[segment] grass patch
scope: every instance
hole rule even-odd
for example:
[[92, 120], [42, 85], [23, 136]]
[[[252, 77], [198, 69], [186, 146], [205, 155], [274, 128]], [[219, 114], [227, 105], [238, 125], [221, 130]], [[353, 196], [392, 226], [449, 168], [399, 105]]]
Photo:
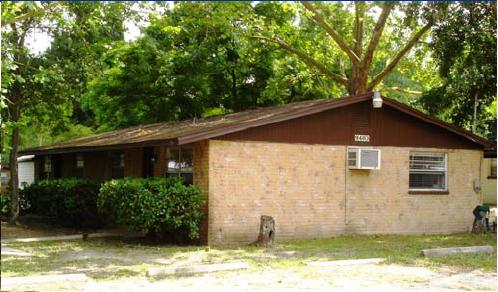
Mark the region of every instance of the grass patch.
[[[182, 247], [174, 246], [152, 246], [114, 240], [94, 239], [87, 241], [58, 241], [9, 244], [8, 246], [32, 253], [34, 257], [1, 257], [1, 276], [14, 276], [55, 273], [85, 273], [92, 278], [100, 280], [144, 276], [147, 268], [177, 265], [180, 266], [245, 260], [251, 265], [247, 272], [261, 272], [272, 268], [295, 271], [312, 276], [312, 271], [305, 267], [304, 263], [309, 261], [383, 257], [390, 263], [436, 267], [444, 265], [458, 269], [480, 269], [484, 271], [496, 271], [496, 235], [492, 234], [474, 234], [466, 233], [449, 235], [374, 235], [370, 236], [358, 235], [343, 236], [327, 239], [286, 242], [279, 242], [272, 248], [267, 249], [251, 246], [237, 246], [231, 245], [211, 247], [193, 246]], [[420, 254], [420, 249], [474, 245], [493, 245], [495, 252], [490, 255], [458, 255], [441, 258], [423, 258]]]
[[[415, 265], [438, 266], [442, 264], [458, 268], [481, 269], [488, 271], [496, 270], [496, 234], [483, 234], [461, 233], [462, 234], [442, 235], [373, 235], [369, 236], [361, 235], [354, 235], [335, 237], [337, 238], [282, 243], [281, 246], [286, 249], [302, 252], [307, 259], [322, 260], [336, 260], [362, 258], [374, 258], [379, 257], [387, 259], [387, 263], [393, 263], [409, 265]], [[495, 252], [490, 255], [458, 255], [441, 258], [422, 258], [419, 252], [423, 249], [463, 246], [475, 246], [477, 245], [490, 245], [494, 247]]]

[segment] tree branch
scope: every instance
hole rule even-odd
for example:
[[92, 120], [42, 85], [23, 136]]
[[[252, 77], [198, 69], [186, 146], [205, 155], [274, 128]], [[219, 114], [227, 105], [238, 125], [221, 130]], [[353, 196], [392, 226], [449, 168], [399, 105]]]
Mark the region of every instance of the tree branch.
[[317, 24], [324, 29], [343, 51], [348, 55], [352, 62], [356, 64], [360, 63], [360, 59], [352, 50], [347, 44], [344, 40], [326, 21], [318, 12], [313, 6], [310, 2], [301, 1], [302, 5], [314, 15], [312, 17]]
[[388, 17], [394, 5], [386, 1], [383, 6], [381, 14], [378, 19], [374, 28], [373, 34], [366, 52], [363, 58], [362, 62], [362, 66], [361, 66], [363, 70], [368, 70], [371, 64], [376, 47], [379, 41], [386, 23]]
[[322, 73], [332, 80], [343, 85], [347, 85], [348, 79], [344, 76], [342, 76], [333, 72], [327, 68], [322, 64], [316, 60], [306, 53], [288, 44], [284, 41], [278, 38], [270, 38], [262, 36], [250, 36], [253, 38], [269, 42], [274, 43], [280, 46], [281, 48], [293, 53], [299, 57], [303, 61], [307, 64], [316, 68]]
[[415, 95], [417, 95], [419, 96], [423, 94], [423, 92], [409, 89], [405, 89], [400, 87], [387, 87], [383, 89], [389, 91], [395, 91], [399, 92], [404, 93]]
[[362, 45], [363, 39], [364, 26], [365, 6], [365, 2], [355, 2], [355, 10], [354, 33], [354, 44], [353, 48], [354, 52], [358, 57], [359, 58], [361, 58]]
[[49, 3], [41, 8], [33, 10], [15, 17], [6, 22], [2, 23], [2, 25], [8, 25], [12, 23], [18, 22], [38, 16], [41, 16], [46, 13], [46, 11], [61, 4], [60, 2], [55, 2], [55, 1]]
[[380, 73], [375, 76], [368, 86], [367, 91], [371, 91], [389, 74], [390, 74], [399, 62], [405, 55], [418, 41], [430, 28], [432, 26], [432, 22], [429, 22], [421, 28], [401, 50], [397, 54], [394, 58]]

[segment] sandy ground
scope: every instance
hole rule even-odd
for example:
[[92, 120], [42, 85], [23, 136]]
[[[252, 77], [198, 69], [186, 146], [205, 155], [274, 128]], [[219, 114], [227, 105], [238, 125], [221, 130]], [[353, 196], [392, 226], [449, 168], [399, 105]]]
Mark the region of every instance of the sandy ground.
[[169, 279], [153, 282], [143, 279], [132, 281], [126, 280], [88, 283], [85, 291], [106, 291], [117, 290], [126, 288], [130, 291], [196, 291], [200, 290], [217, 291], [298, 291], [306, 290], [319, 291], [357, 291], [361, 290], [384, 291], [450, 291], [466, 291], [471, 290], [496, 291], [496, 275], [486, 274], [476, 271], [449, 275], [444, 273], [432, 271], [426, 268], [397, 266], [397, 265], [367, 265], [359, 266], [317, 270], [315, 275], [304, 276], [300, 273], [290, 272], [286, 270], [271, 270], [256, 274], [231, 273], [220, 276], [214, 274], [187, 278]]
[[67, 228], [63, 228], [48, 226], [38, 225], [40, 226], [27, 226], [23, 225], [11, 226], [5, 222], [1, 222], [1, 239], [23, 238], [40, 237], [52, 236], [63, 235], [78, 234], [82, 232], [77, 230]]
[[193, 276], [173, 277], [157, 280], [141, 277], [124, 278], [113, 280], [96, 281], [91, 279], [85, 283], [65, 283], [38, 285], [34, 286], [26, 284], [19, 287], [15, 287], [12, 291], [34, 290], [39, 291], [163, 291], [328, 291], [332, 290], [337, 291], [496, 291], [496, 273], [485, 273], [477, 270], [473, 271], [457, 271], [443, 268], [437, 269], [430, 269], [426, 267], [411, 267], [396, 265], [372, 264], [365, 265], [343, 266], [313, 268], [305, 267], [300, 271], [285, 269], [266, 269], [256, 272], [241, 271], [213, 273]]
[[[432, 268], [421, 266], [408, 266], [389, 264], [348, 265], [328, 267], [309, 267], [303, 264], [289, 267], [275, 268], [259, 263], [248, 270], [214, 273], [191, 276], [171, 277], [160, 279], [150, 279], [145, 276], [145, 272], [118, 278], [107, 277], [103, 280], [95, 280], [100, 273], [113, 273], [114, 263], [121, 263], [123, 267], [141, 262], [169, 266], [185, 263], [193, 264], [201, 259], [193, 258], [199, 253], [182, 253], [181, 258], [175, 257], [162, 258], [156, 254], [132, 249], [124, 253], [105, 250], [82, 249], [82, 250], [61, 251], [57, 256], [69, 263], [80, 260], [95, 260], [89, 268], [81, 269], [76, 264], [73, 270], [54, 270], [53, 273], [86, 273], [89, 278], [85, 283], [69, 282], [31, 285], [27, 282], [15, 287], [2, 287], [2, 291], [107, 291], [111, 292], [124, 291], [287, 291], [447, 291], [497, 291], [496, 273], [486, 272], [478, 270], [467, 270], [445, 267]], [[59, 230], [26, 230], [18, 228], [15, 230], [17, 237], [45, 236], [59, 234]], [[292, 251], [276, 252], [273, 257], [292, 257], [297, 255]], [[2, 223], [2, 238], [11, 236], [11, 230]], [[271, 256], [263, 259], [263, 263], [274, 260]], [[98, 265], [99, 260], [111, 265]]]

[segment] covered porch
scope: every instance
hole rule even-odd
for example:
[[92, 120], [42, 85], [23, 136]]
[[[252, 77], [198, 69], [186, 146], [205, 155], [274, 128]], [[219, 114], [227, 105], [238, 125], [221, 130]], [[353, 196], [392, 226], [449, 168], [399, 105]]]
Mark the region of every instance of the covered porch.
[[187, 184], [193, 183], [194, 145], [184, 145], [180, 146], [171, 144], [166, 145], [135, 147], [117, 147], [113, 149], [83, 149], [71, 151], [57, 151], [35, 155], [35, 180], [66, 178], [78, 178], [98, 180], [104, 181], [112, 179], [117, 179], [127, 177], [138, 177], [145, 178], [149, 177], [182, 176]]

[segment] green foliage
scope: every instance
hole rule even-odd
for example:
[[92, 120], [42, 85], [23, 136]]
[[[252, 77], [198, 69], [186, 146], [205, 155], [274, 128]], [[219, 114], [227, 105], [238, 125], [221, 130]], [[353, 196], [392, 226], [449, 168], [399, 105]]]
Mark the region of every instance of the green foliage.
[[420, 104], [431, 114], [470, 130], [473, 121], [474, 101], [477, 98], [477, 133], [496, 140], [496, 115], [489, 109], [496, 100], [496, 74], [497, 68], [496, 33], [496, 2], [483, 2], [481, 3], [452, 3], [447, 16], [434, 27], [431, 47], [436, 61], [439, 66], [439, 73], [443, 79], [442, 83], [431, 88], [420, 98]]
[[176, 178], [150, 178], [146, 179], [128, 178], [106, 182], [99, 191], [98, 206], [99, 212], [113, 223], [126, 226], [131, 230], [159, 234], [163, 233], [186, 232], [191, 239], [199, 238], [199, 222], [203, 215], [201, 208], [204, 204], [202, 194], [198, 187], [191, 185], [184, 185], [181, 179]]
[[[298, 101], [347, 95], [348, 90], [293, 54], [280, 48], [277, 44], [260, 40], [254, 37], [278, 38], [308, 55], [334, 73], [349, 79], [354, 77], [351, 60], [337, 44], [312, 18], [312, 13], [301, 4], [289, 2], [179, 2], [162, 11], [148, 15], [148, 8], [159, 8], [161, 4], [98, 2], [87, 3], [73, 2], [61, 3], [7, 2], [2, 3], [2, 55], [2, 87], [0, 105], [3, 120], [0, 124], [1, 144], [6, 153], [12, 146], [7, 136], [16, 126], [20, 127], [22, 147], [53, 143], [95, 132], [134, 125], [206, 116]], [[490, 112], [496, 81], [496, 30], [495, 3], [457, 3], [403, 2], [394, 4], [368, 70], [369, 82], [387, 66], [415, 32], [428, 22], [434, 22], [434, 32], [427, 32], [376, 87], [389, 96], [424, 110], [445, 120], [469, 128], [473, 106], [472, 95], [478, 94], [478, 129], [481, 134], [487, 134], [493, 116]], [[352, 49], [356, 42], [354, 34], [355, 8], [363, 5], [366, 13], [362, 18], [364, 31], [359, 52], [364, 56], [384, 2], [336, 2], [312, 4]], [[25, 40], [34, 28], [48, 34], [52, 40], [50, 48], [38, 55], [32, 54], [20, 40]], [[127, 23], [138, 21], [145, 23], [140, 37], [133, 41], [124, 41]], [[18, 104], [22, 114], [18, 121], [12, 120], [13, 104], [6, 102], [20, 93], [23, 98]], [[416, 102], [421, 92], [426, 93], [420, 102]]]
[[1, 218], [8, 218], [8, 217], [10, 214], [10, 195], [7, 193], [0, 193], [0, 210]]
[[21, 195], [23, 203], [26, 207], [22, 208], [24, 213], [34, 214], [49, 217], [53, 222], [66, 227], [100, 227], [102, 223], [98, 215], [97, 208], [97, 199], [101, 183], [96, 181], [69, 178], [69, 179], [43, 180], [30, 185], [21, 190]]
[[[17, 125], [21, 131], [20, 148], [53, 143], [91, 133], [94, 126], [92, 113], [84, 111], [81, 106], [81, 97], [86, 90], [88, 81], [102, 71], [102, 55], [114, 46], [119, 46], [124, 40], [125, 21], [131, 21], [137, 12], [131, 9], [132, 3], [80, 3], [76, 2], [58, 3], [37, 3], [33, 2], [11, 3], [2, 2], [2, 43], [2, 90], [0, 94], [0, 108], [3, 120], [0, 127], [2, 137], [1, 144], [4, 153], [9, 152], [12, 145], [9, 135]], [[51, 39], [49, 50], [36, 54], [26, 48], [31, 35], [35, 30], [37, 34], [47, 34]], [[14, 118], [13, 114], [17, 107], [21, 109], [19, 118]]]
[[109, 50], [102, 61], [106, 66], [102, 74], [91, 81], [84, 99], [85, 108], [95, 114], [95, 119], [101, 130], [105, 130], [140, 124], [207, 116], [217, 112], [241, 111], [258, 106], [281, 104], [299, 100], [323, 98], [339, 94], [331, 82], [296, 61], [295, 57], [286, 54], [249, 37], [248, 26], [252, 25], [251, 18], [265, 17], [266, 13], [283, 20], [292, 16], [294, 12], [292, 5], [274, 3], [266, 8], [259, 4], [254, 10], [250, 3], [185, 3], [177, 3], [160, 18], [154, 19], [137, 41]]

